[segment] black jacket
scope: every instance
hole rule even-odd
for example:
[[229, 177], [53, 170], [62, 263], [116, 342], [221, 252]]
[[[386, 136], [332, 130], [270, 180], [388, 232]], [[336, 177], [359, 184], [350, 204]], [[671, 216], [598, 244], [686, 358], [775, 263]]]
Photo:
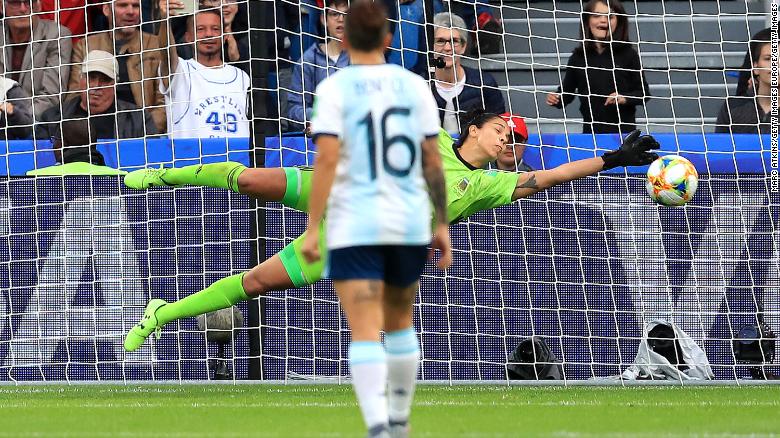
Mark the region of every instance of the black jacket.
[[770, 113], [764, 111], [754, 97], [733, 97], [728, 99], [723, 105], [717, 118], [715, 133], [728, 133], [737, 134], [741, 133], [754, 134], [769, 134], [771, 130], [770, 119]]
[[157, 134], [157, 129], [150, 112], [139, 108], [134, 104], [119, 99], [105, 114], [92, 115], [87, 119], [87, 112], [80, 107], [81, 97], [76, 97], [63, 102], [62, 108], [58, 105], [47, 110], [41, 115], [41, 122], [35, 127], [36, 138], [40, 140], [51, 139], [62, 146], [62, 163], [81, 161], [90, 162], [97, 165], [104, 165], [103, 156], [96, 150], [96, 142], [100, 139], [115, 139], [138, 138]]
[[[97, 127], [93, 121], [101, 116], [90, 117], [92, 134], [97, 136], [96, 139], [115, 139], [138, 138], [157, 134], [157, 130], [151, 115], [148, 111], [138, 108], [135, 104], [120, 100], [115, 102], [116, 123], [102, 123]], [[60, 120], [76, 119], [83, 118], [86, 114], [80, 106], [81, 97], [76, 97], [63, 102], [62, 111], [59, 105], [46, 110], [41, 117], [41, 122], [36, 127], [36, 139], [45, 140], [53, 137], [61, 139]]]
[[[569, 59], [562, 87], [558, 87], [558, 92], [563, 92], [562, 103], [557, 106], [568, 105], [576, 96], [580, 96], [580, 110], [584, 119], [583, 133], [626, 133], [636, 129], [636, 105], [643, 105], [650, 95], [648, 84], [641, 71], [641, 65], [638, 53], [628, 44], [613, 44], [600, 54], [593, 50], [585, 50], [581, 47], [575, 49]], [[604, 106], [608, 95], [616, 91], [622, 96], [627, 97], [627, 103], [618, 106], [614, 105]]]

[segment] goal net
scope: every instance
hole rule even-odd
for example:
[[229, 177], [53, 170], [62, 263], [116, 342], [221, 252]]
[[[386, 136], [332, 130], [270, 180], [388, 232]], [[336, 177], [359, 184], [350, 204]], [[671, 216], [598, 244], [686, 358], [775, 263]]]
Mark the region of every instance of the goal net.
[[[695, 198], [685, 207], [661, 207], [646, 196], [644, 168], [617, 169], [556, 187], [512, 204], [477, 214], [451, 227], [456, 261], [445, 273], [428, 266], [422, 278], [413, 318], [423, 352], [420, 379], [442, 381], [506, 381], [513, 352], [524, 339], [537, 338], [547, 343], [566, 380], [616, 377], [633, 365], [652, 322], [671, 322], [705, 353], [715, 379], [733, 380], [775, 373], [773, 340], [756, 338], [780, 331], [780, 197], [777, 187], [777, 134], [716, 134], [716, 120], [727, 97], [735, 96], [739, 73], [751, 69], [743, 63], [753, 34], [771, 24], [768, 2], [738, 1], [625, 2], [628, 39], [634, 42], [651, 97], [637, 108], [636, 126], [658, 138], [664, 153], [683, 155], [694, 163], [701, 177]], [[166, 325], [160, 335], [132, 354], [122, 351], [123, 336], [139, 319], [149, 298], [178, 299], [199, 291], [220, 278], [247, 270], [278, 252], [304, 231], [306, 215], [275, 202], [260, 202], [221, 189], [185, 187], [130, 190], [115, 176], [25, 176], [26, 171], [55, 163], [45, 139], [0, 142], [0, 381], [82, 380], [337, 379], [348, 377], [349, 331], [329, 281], [276, 293], [237, 306], [244, 318], [221, 344], [206, 336], [203, 323], [189, 317]], [[582, 3], [565, 1], [446, 2], [429, 4], [418, 0], [395, 6], [395, 40], [387, 58], [427, 76], [432, 33], [423, 25], [436, 12], [460, 13], [466, 21], [468, 40], [461, 64], [478, 72], [476, 90], [479, 96], [498, 90], [507, 111], [524, 117], [530, 133], [522, 162], [539, 171], [619, 147], [618, 134], [582, 134], [587, 119], [578, 108], [580, 95], [564, 108], [552, 108], [545, 100], [562, 84], [571, 52], [582, 42]], [[305, 134], [305, 103], [302, 121], [290, 106], [313, 95], [312, 77], [325, 77], [338, 70], [333, 66], [324, 73], [303, 52], [323, 40], [322, 2], [237, 1], [239, 21], [244, 23], [252, 83], [253, 141], [138, 139], [100, 142], [108, 166], [129, 170], [155, 165], [175, 166], [231, 160], [267, 167], [313, 165], [314, 147]], [[500, 29], [485, 27], [486, 13], [498, 20]], [[491, 35], [501, 43], [497, 54], [487, 48]], [[143, 19], [154, 32], [154, 10]], [[686, 379], [684, 363], [676, 380]]]

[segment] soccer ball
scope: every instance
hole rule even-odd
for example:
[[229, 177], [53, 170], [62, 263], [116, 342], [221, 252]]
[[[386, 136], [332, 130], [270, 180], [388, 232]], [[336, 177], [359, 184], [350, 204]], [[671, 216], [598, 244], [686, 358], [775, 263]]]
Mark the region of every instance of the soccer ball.
[[690, 201], [696, 192], [698, 185], [698, 174], [692, 163], [686, 158], [675, 155], [666, 155], [655, 160], [649, 167], [647, 174], [648, 179], [646, 185], [647, 192], [653, 200], [663, 205], [672, 206], [681, 206]]

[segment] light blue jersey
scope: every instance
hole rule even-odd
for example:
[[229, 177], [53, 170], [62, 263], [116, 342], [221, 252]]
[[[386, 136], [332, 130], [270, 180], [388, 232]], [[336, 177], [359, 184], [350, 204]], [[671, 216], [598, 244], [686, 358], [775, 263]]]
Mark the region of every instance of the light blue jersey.
[[439, 131], [438, 109], [427, 82], [420, 77], [396, 65], [354, 65], [341, 70], [324, 81], [317, 87], [311, 128], [314, 135], [335, 135], [341, 140], [340, 158], [328, 204], [327, 245], [329, 249], [368, 245], [425, 245], [431, 241], [430, 217], [431, 213], [429, 197], [423, 175], [421, 144], [425, 138], [436, 137]]

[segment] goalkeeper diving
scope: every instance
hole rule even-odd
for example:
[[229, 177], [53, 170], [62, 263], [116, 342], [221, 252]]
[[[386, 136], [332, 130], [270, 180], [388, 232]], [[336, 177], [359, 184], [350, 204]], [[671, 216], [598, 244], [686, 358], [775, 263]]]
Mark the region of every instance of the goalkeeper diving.
[[[566, 163], [553, 169], [519, 173], [491, 170], [486, 167], [503, 152], [512, 133], [505, 120], [498, 115], [477, 110], [467, 114], [457, 141], [442, 129], [438, 138], [447, 189], [448, 221], [453, 224], [477, 212], [507, 205], [518, 199], [529, 197], [542, 190], [617, 167], [650, 165], [658, 156], [652, 151], [660, 146], [652, 136], [635, 131], [627, 136], [620, 147], [601, 156]], [[152, 299], [147, 305], [141, 321], [130, 330], [123, 345], [127, 351], [134, 351], [142, 345], [146, 338], [169, 322], [218, 310], [269, 292], [312, 284], [321, 278], [325, 259], [308, 264], [301, 251], [305, 232], [279, 252], [248, 271], [218, 280], [205, 289], [174, 302]], [[308, 211], [312, 172], [308, 169], [293, 167], [271, 168], [248, 168], [239, 163], [226, 162], [174, 168], [142, 169], [125, 175], [124, 182], [130, 188], [145, 189], [155, 186], [177, 186], [188, 185], [223, 188], [265, 201], [276, 201], [302, 212]], [[320, 223], [320, 254], [326, 254], [324, 228]]]

